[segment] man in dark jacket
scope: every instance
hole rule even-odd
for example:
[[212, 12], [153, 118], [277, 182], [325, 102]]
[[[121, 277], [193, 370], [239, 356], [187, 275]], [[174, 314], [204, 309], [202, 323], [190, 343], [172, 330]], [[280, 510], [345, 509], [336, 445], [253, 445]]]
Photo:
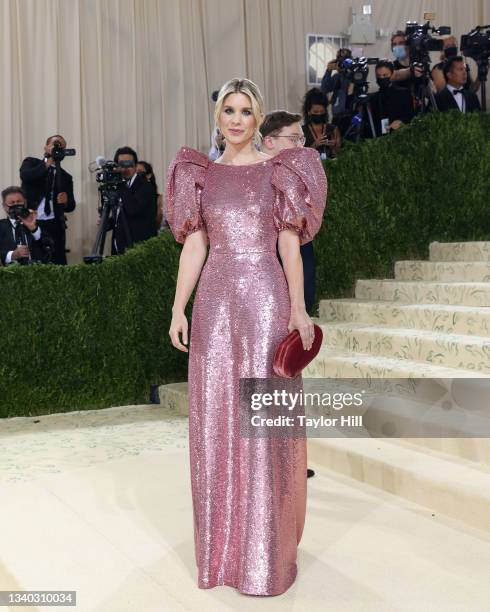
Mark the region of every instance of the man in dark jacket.
[[352, 114], [351, 105], [353, 100], [354, 86], [352, 82], [342, 71], [343, 62], [353, 57], [350, 49], [344, 48], [338, 50], [335, 60], [329, 62], [321, 83], [321, 89], [326, 95], [331, 94], [332, 116], [332, 123], [338, 127], [343, 137], [351, 124]]
[[53, 254], [52, 263], [63, 265], [67, 263], [65, 249], [65, 214], [73, 211], [76, 205], [73, 192], [73, 183], [72, 176], [61, 167], [59, 177], [52, 155], [53, 148], [57, 146], [66, 149], [66, 140], [60, 135], [53, 135], [48, 138], [44, 150], [44, 158], [40, 159], [32, 157], [28, 157], [23, 160], [20, 170], [20, 176], [22, 183], [22, 187], [26, 194], [29, 208], [36, 210], [39, 226], [51, 236], [55, 244], [55, 249]]
[[154, 185], [148, 182], [144, 176], [137, 174], [137, 167], [138, 159], [136, 151], [126, 145], [118, 149], [114, 156], [114, 160], [117, 164], [124, 163], [121, 167], [121, 172], [126, 182], [117, 190], [122, 203], [121, 208], [115, 219], [113, 218], [108, 229], [113, 229], [111, 254], [116, 255], [121, 254], [134, 243], [141, 242], [157, 235], [156, 217], [157, 209], [157, 195]]
[[0, 220], [0, 259], [2, 265], [8, 265], [15, 262], [22, 264], [37, 262], [48, 262], [54, 245], [48, 234], [38, 226], [36, 211], [28, 211], [25, 194], [20, 186], [12, 186], [2, 190], [2, 204], [8, 218]]
[[464, 113], [481, 110], [480, 102], [476, 94], [465, 88], [467, 77], [466, 65], [463, 57], [459, 56], [455, 56], [447, 60], [443, 67], [443, 71], [447, 84], [439, 93], [435, 95], [435, 99], [437, 106], [440, 111], [447, 111], [453, 109], [457, 109]]

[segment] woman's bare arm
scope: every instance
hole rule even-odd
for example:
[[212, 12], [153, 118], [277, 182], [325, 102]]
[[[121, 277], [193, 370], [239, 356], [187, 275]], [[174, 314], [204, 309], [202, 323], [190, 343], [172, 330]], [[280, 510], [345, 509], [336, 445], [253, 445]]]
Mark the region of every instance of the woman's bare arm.
[[290, 322], [288, 328], [289, 332], [297, 328], [303, 343], [303, 348], [306, 350], [310, 349], [313, 342], [314, 334], [314, 330], [313, 323], [306, 311], [304, 296], [304, 286], [303, 265], [300, 250], [300, 242], [298, 234], [292, 230], [283, 230], [279, 232], [278, 243], [278, 248], [288, 285], [290, 298], [291, 308]]
[[183, 344], [187, 344], [188, 323], [185, 314], [185, 308], [190, 297], [198, 280], [206, 258], [207, 250], [207, 235], [205, 230], [197, 230], [186, 237], [182, 251], [180, 256], [174, 303], [172, 307], [172, 320], [169, 332], [173, 346], [186, 353], [189, 350], [180, 342], [179, 333], [182, 333]]

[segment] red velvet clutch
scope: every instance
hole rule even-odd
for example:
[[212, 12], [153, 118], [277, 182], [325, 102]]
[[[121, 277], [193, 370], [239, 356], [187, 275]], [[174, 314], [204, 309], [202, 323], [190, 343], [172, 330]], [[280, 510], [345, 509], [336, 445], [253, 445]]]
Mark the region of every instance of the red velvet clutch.
[[304, 350], [298, 330], [293, 330], [278, 346], [274, 356], [273, 365], [273, 369], [276, 375], [287, 378], [296, 378], [301, 372], [317, 355], [321, 347], [323, 338], [323, 334], [321, 329], [318, 325], [314, 324], [314, 339], [310, 350]]

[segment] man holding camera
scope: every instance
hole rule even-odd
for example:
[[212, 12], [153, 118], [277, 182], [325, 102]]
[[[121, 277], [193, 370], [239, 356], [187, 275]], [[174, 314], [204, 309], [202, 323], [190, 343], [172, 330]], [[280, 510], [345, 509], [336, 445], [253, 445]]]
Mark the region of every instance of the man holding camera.
[[352, 57], [352, 53], [350, 49], [346, 48], [342, 48], [337, 51], [336, 59], [329, 62], [321, 83], [321, 90], [326, 94], [331, 94], [332, 116], [332, 123], [339, 128], [341, 134], [343, 137], [351, 124], [352, 116], [352, 105], [354, 89], [354, 83], [346, 76], [343, 64], [345, 60]]
[[440, 92], [435, 95], [435, 100], [439, 111], [447, 111], [453, 109], [457, 109], [464, 113], [481, 110], [480, 102], [476, 94], [465, 88], [467, 80], [467, 73], [465, 61], [462, 56], [453, 56], [444, 63], [443, 70], [447, 85]]
[[53, 246], [52, 241], [48, 234], [38, 226], [36, 212], [27, 208], [26, 197], [21, 187], [12, 186], [2, 190], [2, 204], [8, 218], [0, 220], [0, 257], [2, 265], [7, 265], [15, 262], [25, 264], [36, 262], [45, 263], [49, 262]]
[[36, 211], [39, 226], [51, 236], [55, 245], [52, 262], [61, 265], [66, 265], [65, 238], [65, 214], [73, 211], [76, 205], [73, 192], [73, 180], [71, 175], [62, 168], [59, 164], [66, 154], [74, 156], [74, 150], [66, 150], [66, 140], [60, 135], [53, 135], [47, 139], [44, 149], [44, 159], [29, 157], [25, 158], [20, 169], [20, 176], [29, 206]]
[[138, 158], [136, 151], [127, 146], [118, 149], [114, 156], [114, 162], [119, 165], [119, 170], [124, 180], [118, 188], [117, 193], [121, 200], [121, 206], [110, 222], [108, 229], [113, 229], [111, 254], [116, 255], [121, 254], [134, 243], [140, 242], [157, 235], [156, 215], [157, 211], [157, 202], [155, 186], [137, 173]]
[[415, 83], [419, 82], [423, 76], [424, 72], [422, 66], [412, 66], [410, 49], [405, 32], [398, 30], [391, 35], [391, 48], [395, 59], [393, 63], [394, 69], [391, 78], [397, 87], [411, 89]]

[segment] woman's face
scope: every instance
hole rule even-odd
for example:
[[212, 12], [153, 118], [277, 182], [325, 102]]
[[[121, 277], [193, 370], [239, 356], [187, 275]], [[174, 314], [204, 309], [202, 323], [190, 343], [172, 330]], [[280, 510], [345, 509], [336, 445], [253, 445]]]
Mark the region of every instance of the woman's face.
[[321, 122], [326, 121], [326, 114], [327, 110], [325, 106], [321, 104], [313, 104], [308, 114], [310, 118], [316, 119], [315, 115], [316, 116], [320, 116], [317, 118], [321, 118]]
[[231, 93], [226, 96], [219, 117], [219, 127], [226, 141], [235, 144], [239, 144], [252, 140], [256, 124], [252, 109], [250, 98], [246, 95], [242, 93]]

